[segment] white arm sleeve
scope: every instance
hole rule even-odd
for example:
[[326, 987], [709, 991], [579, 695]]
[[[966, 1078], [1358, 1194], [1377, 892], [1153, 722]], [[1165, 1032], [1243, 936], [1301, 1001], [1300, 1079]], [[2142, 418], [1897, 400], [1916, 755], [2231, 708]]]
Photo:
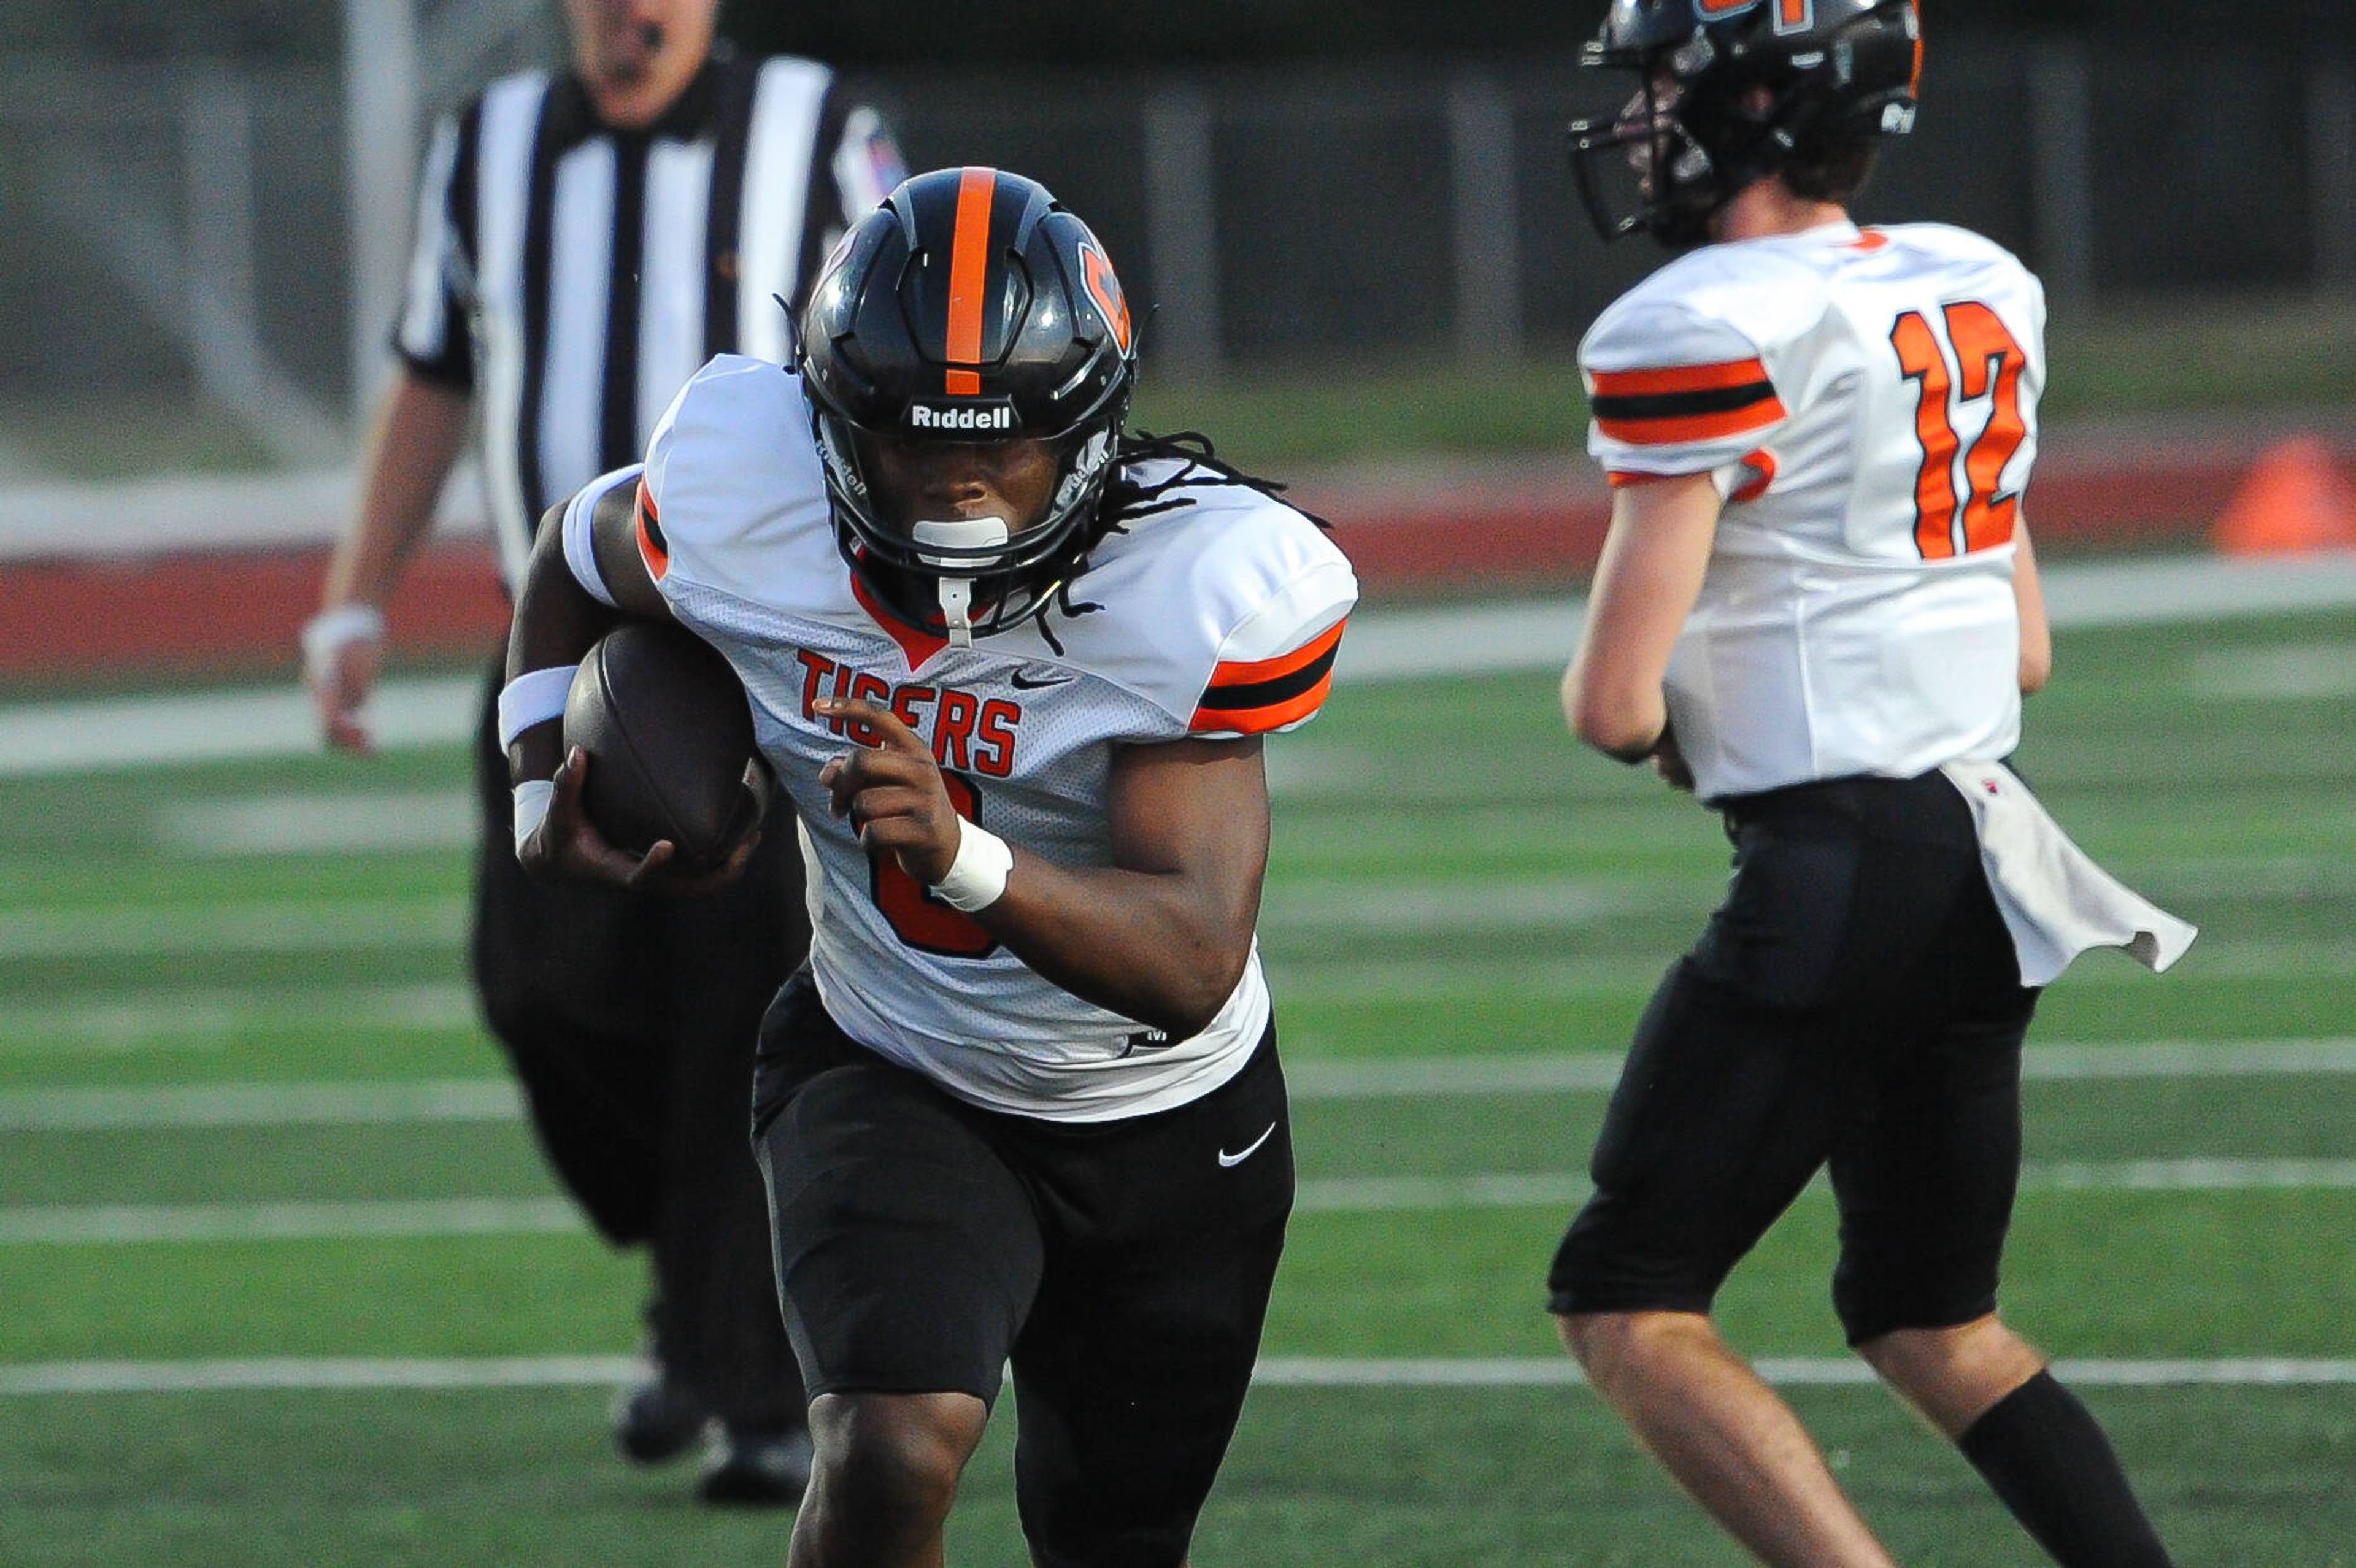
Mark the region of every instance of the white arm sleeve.
[[562, 542], [566, 561], [573, 574], [584, 591], [608, 608], [619, 608], [598, 567], [594, 550], [594, 518], [596, 505], [605, 495], [625, 485], [636, 485], [643, 470], [643, 464], [634, 464], [597, 477], [573, 496], [562, 519]]

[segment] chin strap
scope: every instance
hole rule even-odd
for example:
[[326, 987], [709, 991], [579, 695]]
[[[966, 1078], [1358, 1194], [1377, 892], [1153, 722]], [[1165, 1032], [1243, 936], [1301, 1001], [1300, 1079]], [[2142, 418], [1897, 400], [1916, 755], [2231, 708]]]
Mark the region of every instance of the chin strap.
[[[1012, 537], [1006, 520], [996, 516], [972, 518], [917, 521], [911, 527], [911, 538], [918, 545], [961, 551], [1002, 548]], [[948, 642], [955, 647], [969, 648], [973, 645], [970, 615], [973, 583], [972, 577], [944, 576], [937, 580], [937, 595]], [[937, 568], [966, 564], [956, 558], [921, 554], [917, 558], [926, 565]]]

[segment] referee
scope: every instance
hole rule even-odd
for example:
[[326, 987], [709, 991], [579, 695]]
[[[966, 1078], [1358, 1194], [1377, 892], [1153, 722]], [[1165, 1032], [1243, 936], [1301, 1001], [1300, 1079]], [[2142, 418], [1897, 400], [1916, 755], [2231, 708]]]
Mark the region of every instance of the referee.
[[[406, 302], [393, 340], [401, 366], [373, 429], [358, 517], [335, 550], [303, 654], [328, 743], [360, 752], [371, 744], [362, 709], [381, 664], [384, 605], [422, 539], [476, 409], [502, 574], [513, 597], [541, 513], [602, 473], [637, 460], [669, 400], [714, 353], [788, 357], [788, 315], [834, 238], [903, 177], [900, 157], [880, 116], [839, 91], [827, 67], [802, 59], [741, 59], [713, 37], [718, 0], [565, 0], [573, 69], [501, 79], [437, 127], [425, 160]], [[792, 834], [771, 833], [748, 876], [718, 893], [655, 901], [598, 888], [537, 889], [518, 867], [495, 702], [485, 701], [477, 758], [483, 822], [472, 935], [472, 972], [487, 1019], [520, 1079], [539, 1138], [557, 1172], [612, 1243], [649, 1247], [655, 1285], [648, 1311], [657, 1375], [616, 1403], [614, 1436], [626, 1456], [651, 1464], [712, 1434], [701, 1493], [712, 1502], [796, 1503], [809, 1474], [803, 1395], [774, 1292], [765, 1200], [747, 1139], [753, 1046], [764, 1009], [809, 943]]]

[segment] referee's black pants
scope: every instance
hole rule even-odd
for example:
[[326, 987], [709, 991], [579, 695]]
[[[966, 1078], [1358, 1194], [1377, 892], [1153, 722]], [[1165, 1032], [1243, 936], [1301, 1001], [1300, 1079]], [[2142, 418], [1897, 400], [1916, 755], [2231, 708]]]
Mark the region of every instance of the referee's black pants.
[[482, 823], [470, 958], [485, 1018], [519, 1077], [536, 1135], [559, 1176], [609, 1242], [650, 1248], [655, 1283], [652, 1328], [660, 1361], [724, 1420], [752, 1431], [800, 1426], [806, 1404], [775, 1290], [766, 1195], [748, 1137], [754, 1053], [764, 1010], [809, 946], [801, 870], [790, 823], [772, 823], [744, 875], [726, 889], [689, 898], [637, 896], [585, 883], [547, 887], [530, 880], [515, 859], [509, 769], [496, 735], [496, 694], [505, 674], [496, 664], [477, 741]]

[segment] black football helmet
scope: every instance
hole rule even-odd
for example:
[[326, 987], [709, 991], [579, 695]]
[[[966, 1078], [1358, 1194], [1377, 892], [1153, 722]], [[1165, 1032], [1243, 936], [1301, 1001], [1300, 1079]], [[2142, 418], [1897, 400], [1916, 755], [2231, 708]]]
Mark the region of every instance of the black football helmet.
[[[1841, 143], [1908, 133], [1914, 123], [1922, 57], [1918, 0], [1614, 0], [1598, 36], [1582, 48], [1581, 66], [1636, 72], [1637, 94], [1617, 116], [1577, 121], [1569, 128], [1580, 197], [1600, 233], [1609, 241], [1642, 229], [1680, 251], [1706, 240], [1708, 218], [1751, 182]], [[1626, 170], [1639, 188], [1632, 202], [1615, 202], [1605, 189], [1616, 167]]]
[[[1137, 334], [1105, 247], [1036, 181], [986, 167], [940, 169], [907, 179], [849, 231], [832, 253], [802, 315], [797, 357], [820, 452], [839, 545], [856, 579], [896, 612], [920, 625], [938, 621], [955, 644], [1002, 630], [1041, 614], [1101, 536], [1098, 502], [1113, 466], [1134, 385]], [[1037, 437], [1056, 448], [1057, 479], [1044, 519], [928, 521], [881, 517], [861, 463], [860, 434], [902, 442], [994, 443]]]

